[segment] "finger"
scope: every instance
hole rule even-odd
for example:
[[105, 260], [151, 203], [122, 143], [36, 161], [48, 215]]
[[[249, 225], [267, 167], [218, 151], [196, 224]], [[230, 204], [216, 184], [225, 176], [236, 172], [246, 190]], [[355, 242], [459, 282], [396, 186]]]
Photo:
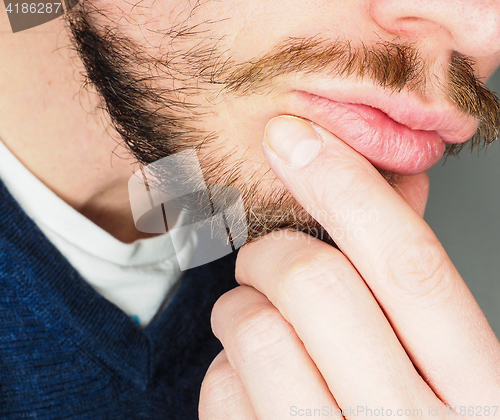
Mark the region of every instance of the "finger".
[[307, 408], [323, 409], [323, 406], [333, 410], [338, 408], [321, 375], [291, 326], [265, 296], [250, 287], [239, 287], [228, 292], [219, 299], [213, 309], [212, 322], [214, 332], [224, 346], [229, 361], [241, 380], [257, 416], [261, 420], [273, 420], [294, 417], [294, 413]]
[[[461, 405], [488, 404], [499, 396], [500, 350], [498, 341], [473, 297], [430, 228], [422, 219], [384, 180], [368, 161], [336, 137], [319, 126], [314, 131], [308, 123], [293, 117], [277, 117], [268, 124], [263, 150], [271, 168], [302, 206], [323, 226], [366, 281], [386, 313], [401, 341], [421, 373], [437, 393], [449, 403]], [[300, 135], [308, 141], [297, 148], [291, 147]], [[323, 149], [314, 145], [314, 139], [319, 139], [318, 132], [324, 141]], [[298, 169], [300, 158], [306, 158], [310, 162]], [[483, 391], [485, 382], [491, 385], [488, 392]], [[281, 154], [288, 164], [278, 158], [276, 154]]]
[[362, 279], [344, 255], [334, 248], [301, 232], [278, 231], [245, 246], [239, 252], [236, 268], [236, 277], [239, 283], [251, 285], [263, 293], [291, 324], [327, 383], [339, 406], [348, 413], [347, 419], [365, 418], [368, 413], [358, 410], [353, 411], [353, 407], [369, 407], [373, 410], [382, 406], [396, 414], [400, 407], [424, 410], [439, 403], [432, 391], [418, 374], [376, 301]]
[[219, 420], [223, 419], [238, 420], [257, 420], [255, 413], [241, 381], [237, 373], [230, 365], [224, 349], [213, 361], [208, 370], [202, 384], [200, 393], [199, 416], [200, 420]]
[[424, 216], [427, 201], [429, 192], [429, 178], [427, 172], [423, 172], [413, 176], [407, 176], [403, 177], [394, 188], [397, 193], [422, 217]]

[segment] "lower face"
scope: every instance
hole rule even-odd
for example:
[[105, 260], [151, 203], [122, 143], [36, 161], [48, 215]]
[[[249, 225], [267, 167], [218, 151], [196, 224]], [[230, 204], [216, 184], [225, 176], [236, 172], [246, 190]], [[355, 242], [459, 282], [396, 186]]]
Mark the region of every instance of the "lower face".
[[[261, 143], [266, 124], [272, 118], [281, 115], [295, 115], [324, 126], [367, 157], [391, 183], [397, 182], [396, 174], [407, 175], [424, 171], [438, 161], [447, 147], [435, 133], [419, 133], [401, 126], [382, 113], [365, 108], [351, 109], [336, 106], [336, 101], [362, 103], [365, 92], [383, 92], [387, 97], [410, 95], [424, 108], [430, 109], [430, 96], [434, 107], [450, 108], [450, 99], [445, 90], [449, 58], [443, 50], [428, 51], [424, 41], [418, 50], [420, 61], [408, 54], [398, 65], [407, 67], [391, 80], [382, 80], [374, 63], [365, 60], [370, 69], [362, 76], [355, 65], [351, 72], [345, 69], [346, 50], [381, 45], [379, 29], [363, 13], [359, 1], [253, 1], [177, 0], [140, 2], [135, 5], [117, 0], [108, 3], [84, 1], [69, 14], [75, 44], [86, 66], [89, 79], [101, 93], [117, 129], [139, 162], [146, 165], [171, 154], [188, 149], [196, 148], [207, 185], [231, 185], [241, 192], [245, 205], [250, 237], [255, 238], [276, 228], [318, 229], [317, 225], [300, 207], [271, 172], [262, 154]], [[475, 132], [468, 126], [454, 133], [459, 137], [471, 137]], [[386, 46], [404, 45], [384, 34]], [[412, 149], [403, 145], [408, 141], [419, 146]]]

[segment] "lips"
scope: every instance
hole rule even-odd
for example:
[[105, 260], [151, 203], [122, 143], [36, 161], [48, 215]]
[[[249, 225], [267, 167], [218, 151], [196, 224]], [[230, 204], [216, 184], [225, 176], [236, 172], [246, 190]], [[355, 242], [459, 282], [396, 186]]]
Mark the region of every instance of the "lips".
[[[295, 98], [303, 116], [327, 129], [365, 157], [377, 168], [387, 170], [403, 175], [413, 175], [428, 169], [438, 162], [445, 152], [447, 143], [459, 143], [467, 140], [477, 131], [477, 124], [474, 119], [464, 116], [454, 109], [422, 109], [398, 98], [382, 98], [365, 95], [363, 103], [361, 98], [351, 98], [344, 102], [344, 97], [339, 101], [297, 90]], [[391, 117], [381, 109], [390, 109]], [[381, 107], [371, 106], [375, 103]]]

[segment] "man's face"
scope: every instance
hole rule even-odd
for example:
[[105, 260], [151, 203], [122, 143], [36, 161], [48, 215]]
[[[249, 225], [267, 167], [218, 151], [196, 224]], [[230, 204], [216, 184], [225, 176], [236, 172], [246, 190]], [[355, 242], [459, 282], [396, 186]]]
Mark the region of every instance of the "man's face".
[[[132, 4], [121, 0], [93, 1], [83, 0], [68, 16], [76, 46], [85, 64], [89, 79], [99, 90], [118, 131], [140, 163], [147, 164], [191, 147], [197, 149], [207, 185], [232, 185], [239, 189], [245, 202], [251, 238], [273, 229], [294, 226], [303, 229], [315, 226], [269, 170], [260, 148], [265, 125], [273, 117], [286, 114], [305, 118], [328, 129], [368, 159], [393, 184], [398, 176], [419, 173], [436, 163], [446, 150], [451, 153], [477, 132], [473, 142], [479, 144], [492, 141], [498, 134], [500, 108], [494, 96], [480, 84], [500, 63], [500, 48], [494, 36], [500, 29], [491, 24], [491, 8], [498, 10], [500, 5], [473, 5], [465, 0], [458, 3], [444, 0], [438, 5], [430, 1], [376, 0], [281, 0], [273, 1], [251, 0], [146, 0]], [[482, 38], [477, 34], [471, 19], [484, 23]]]

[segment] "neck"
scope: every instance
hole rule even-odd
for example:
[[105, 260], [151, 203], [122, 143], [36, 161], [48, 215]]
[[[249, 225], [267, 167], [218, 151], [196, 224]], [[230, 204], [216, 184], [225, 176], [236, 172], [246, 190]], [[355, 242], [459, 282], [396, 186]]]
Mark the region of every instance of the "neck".
[[11, 34], [6, 14], [0, 14], [0, 135], [1, 140], [27, 168], [51, 190], [75, 209], [121, 241], [128, 243], [140, 238], [155, 236], [138, 232], [133, 223], [128, 196], [128, 178], [139, 168], [134, 159], [125, 147], [121, 145], [119, 134], [111, 127], [107, 113], [99, 108], [100, 98], [91, 87], [82, 88], [84, 68], [71, 44], [63, 19], [57, 19], [35, 28], [15, 34]]

